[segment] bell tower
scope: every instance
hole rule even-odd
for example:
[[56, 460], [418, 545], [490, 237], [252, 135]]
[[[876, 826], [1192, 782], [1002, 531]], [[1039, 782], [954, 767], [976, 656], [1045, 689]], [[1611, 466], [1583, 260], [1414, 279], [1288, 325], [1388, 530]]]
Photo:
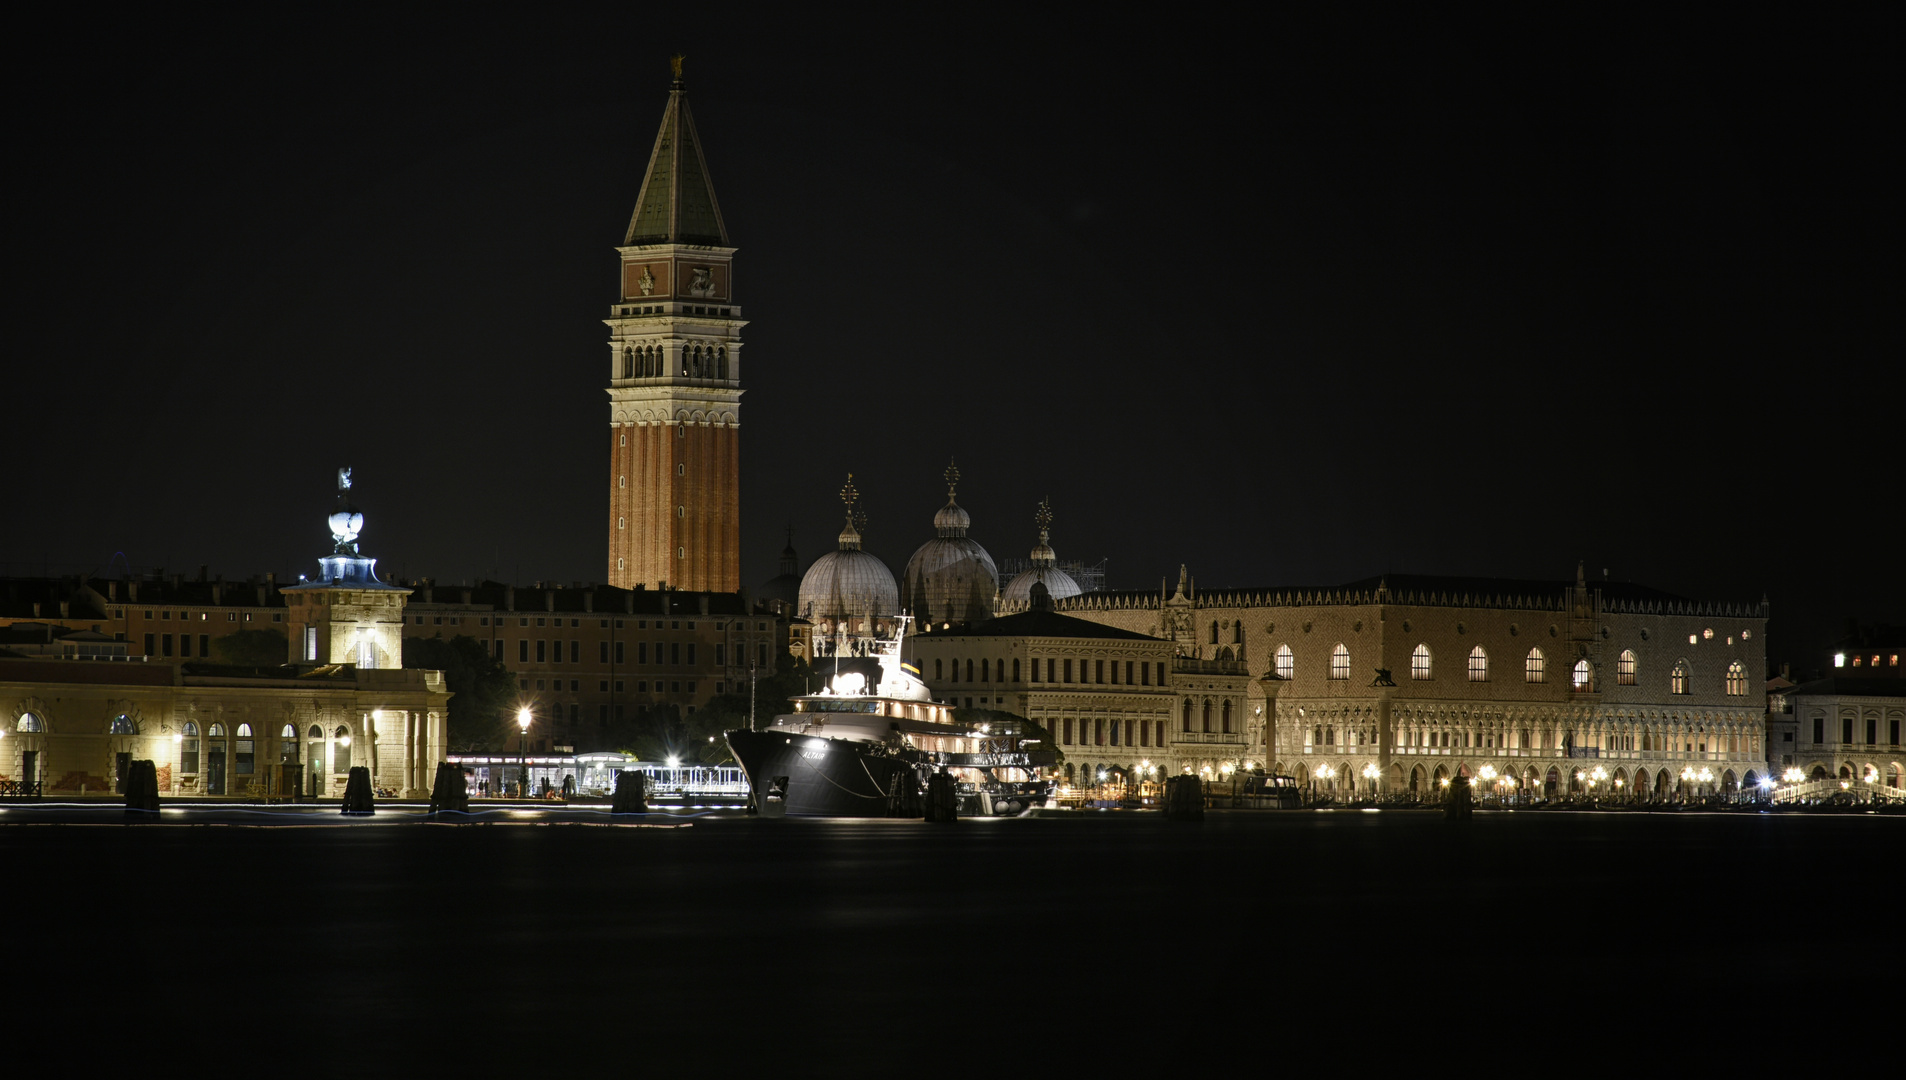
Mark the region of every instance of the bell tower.
[[620, 296], [606, 322], [611, 331], [609, 583], [616, 586], [731, 592], [740, 589], [738, 468], [742, 309], [733, 302], [732, 259], [734, 254], [714, 194], [682, 77], [682, 56], [672, 58], [674, 81], [629, 226], [620, 248]]

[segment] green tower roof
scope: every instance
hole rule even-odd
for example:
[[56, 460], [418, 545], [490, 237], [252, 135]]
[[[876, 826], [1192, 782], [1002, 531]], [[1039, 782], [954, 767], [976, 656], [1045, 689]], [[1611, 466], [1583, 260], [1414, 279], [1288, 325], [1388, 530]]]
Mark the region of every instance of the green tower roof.
[[623, 246], [665, 243], [682, 243], [730, 246], [686, 97], [686, 90], [678, 71]]

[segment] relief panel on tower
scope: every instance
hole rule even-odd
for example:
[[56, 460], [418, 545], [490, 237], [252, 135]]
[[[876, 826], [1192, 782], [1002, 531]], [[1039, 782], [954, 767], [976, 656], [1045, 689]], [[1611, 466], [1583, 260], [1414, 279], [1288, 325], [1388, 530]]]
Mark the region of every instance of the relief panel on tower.
[[670, 265], [667, 261], [640, 262], [630, 261], [624, 263], [623, 299], [638, 299], [646, 297], [663, 298], [668, 297]]
[[677, 260], [677, 280], [680, 290], [678, 294], [682, 299], [702, 299], [724, 301], [728, 300], [730, 268], [726, 263], [690, 260]]

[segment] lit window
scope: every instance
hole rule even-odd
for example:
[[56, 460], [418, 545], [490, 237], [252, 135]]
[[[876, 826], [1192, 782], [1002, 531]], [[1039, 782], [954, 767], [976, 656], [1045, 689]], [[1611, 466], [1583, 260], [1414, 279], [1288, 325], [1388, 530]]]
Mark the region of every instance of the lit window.
[[1581, 659], [1575, 663], [1572, 674], [1572, 684], [1575, 691], [1594, 692], [1594, 678], [1593, 667], [1587, 659]]
[[109, 734], [116, 735], [130, 735], [137, 734], [134, 725], [127, 715], [121, 714], [111, 720], [109, 728]]
[[1837, 668], [1844, 667], [1846, 659], [1845, 654], [1837, 652], [1834, 656], [1834, 666]]
[[1294, 655], [1289, 646], [1285, 644], [1278, 647], [1275, 656], [1276, 673], [1280, 678], [1289, 679], [1294, 676]]
[[1350, 670], [1350, 658], [1347, 648], [1341, 643], [1337, 643], [1333, 649], [1330, 659], [1330, 671], [1329, 678], [1333, 680], [1344, 680], [1349, 678]]
[[1471, 649], [1468, 659], [1468, 671], [1469, 681], [1476, 682], [1488, 681], [1488, 663], [1485, 650], [1479, 645]]
[[1743, 665], [1738, 660], [1731, 663], [1726, 674], [1726, 693], [1731, 696], [1740, 696], [1746, 694], [1746, 677]]
[[1688, 665], [1684, 659], [1676, 663], [1671, 673], [1671, 693], [1683, 696], [1689, 692], [1688, 686], [1689, 672]]
[[1544, 683], [1546, 679], [1545, 656], [1539, 648], [1532, 648], [1525, 659], [1525, 683]]
[[1411, 656], [1411, 675], [1413, 680], [1428, 680], [1432, 678], [1431, 656], [1426, 644], [1419, 643], [1414, 649]]
[[1690, 645], [1694, 645], [1699, 643], [1699, 637], [1695, 634], [1690, 634], [1688, 640]]
[[1618, 684], [1623, 685], [1636, 685], [1637, 657], [1633, 650], [1624, 650], [1618, 659]]

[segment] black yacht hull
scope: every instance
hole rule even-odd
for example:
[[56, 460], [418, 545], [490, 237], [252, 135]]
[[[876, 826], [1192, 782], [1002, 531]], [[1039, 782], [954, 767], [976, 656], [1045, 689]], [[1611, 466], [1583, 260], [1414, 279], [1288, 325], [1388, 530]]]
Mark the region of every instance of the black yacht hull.
[[926, 763], [923, 755], [892, 751], [885, 747], [858, 741], [792, 734], [782, 731], [736, 731], [726, 732], [727, 746], [746, 774], [757, 809], [768, 815], [840, 817], [921, 817], [921, 773]]

